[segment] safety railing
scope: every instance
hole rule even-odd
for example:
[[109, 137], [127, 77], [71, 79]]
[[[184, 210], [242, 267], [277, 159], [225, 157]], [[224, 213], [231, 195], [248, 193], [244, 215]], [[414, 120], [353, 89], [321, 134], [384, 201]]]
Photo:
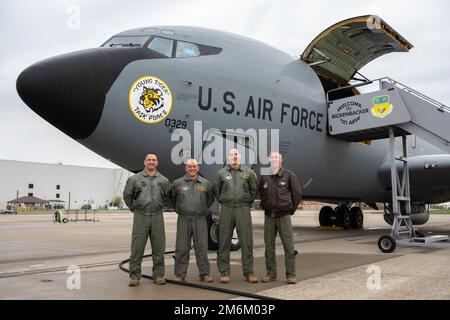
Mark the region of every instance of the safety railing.
[[[365, 86], [376, 83], [378, 82], [380, 91], [383, 87], [382, 84], [387, 81], [394, 86], [400, 89], [410, 93], [423, 100], [437, 107], [439, 111], [446, 112], [450, 112], [450, 107], [447, 106], [409, 87], [395, 80], [388, 77], [381, 78], [365, 82], [347, 86], [334, 89], [328, 91], [326, 95], [327, 103], [329, 103], [334, 100], [330, 100], [330, 94], [334, 92], [354, 88]], [[334, 99], [337, 100], [339, 99]]]

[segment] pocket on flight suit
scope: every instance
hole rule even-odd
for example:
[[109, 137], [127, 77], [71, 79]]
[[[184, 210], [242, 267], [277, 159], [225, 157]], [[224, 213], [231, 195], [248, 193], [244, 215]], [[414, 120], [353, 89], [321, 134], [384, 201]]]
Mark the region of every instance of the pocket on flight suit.
[[132, 234], [135, 235], [136, 233], [136, 235], [144, 233], [145, 223], [145, 216], [142, 214], [138, 213], [134, 213], [133, 220]]

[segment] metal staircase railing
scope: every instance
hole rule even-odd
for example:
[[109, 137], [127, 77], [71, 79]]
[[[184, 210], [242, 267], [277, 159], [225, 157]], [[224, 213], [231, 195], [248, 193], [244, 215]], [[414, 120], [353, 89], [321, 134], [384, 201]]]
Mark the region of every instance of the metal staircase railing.
[[437, 107], [439, 110], [449, 112], [450, 114], [450, 107], [447, 106], [423, 94], [391, 78], [386, 77], [381, 79], [381, 80], [385, 79], [389, 81], [394, 85], [399, 88], [408, 92], [420, 98]]
[[379, 84], [379, 89], [383, 89], [383, 82], [386, 81], [400, 89], [404, 90], [416, 96], [421, 99], [422, 99], [435, 106], [441, 111], [450, 112], [450, 107], [447, 106], [409, 87], [389, 77], [381, 78], [365, 82], [347, 86], [334, 89], [328, 91], [326, 95], [327, 102], [333, 101], [329, 99], [330, 93], [342, 90], [360, 87], [369, 85], [378, 82]]

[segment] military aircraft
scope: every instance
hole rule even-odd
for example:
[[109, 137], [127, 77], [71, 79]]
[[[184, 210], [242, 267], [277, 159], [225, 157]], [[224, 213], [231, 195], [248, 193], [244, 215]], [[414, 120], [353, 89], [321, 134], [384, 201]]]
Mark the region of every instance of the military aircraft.
[[[377, 97], [376, 91], [367, 106], [344, 100], [361, 95], [359, 85], [374, 83], [357, 72], [366, 64], [380, 56], [394, 52], [408, 52], [413, 46], [378, 16], [362, 16], [342, 21], [325, 30], [308, 46], [299, 59], [261, 42], [227, 32], [184, 26], [160, 26], [137, 28], [116, 34], [99, 47], [56, 56], [36, 63], [24, 70], [17, 79], [17, 91], [24, 102], [42, 118], [83, 145], [120, 166], [134, 172], [142, 170], [142, 159], [150, 149], [159, 155], [159, 170], [171, 179], [182, 176], [184, 168], [170, 159], [176, 142], [171, 135], [177, 129], [186, 129], [194, 136], [195, 121], [201, 121], [203, 136], [215, 136], [230, 139], [224, 132], [229, 128], [279, 129], [279, 148], [284, 157], [284, 165], [298, 175], [303, 186], [303, 198], [338, 204], [334, 211], [328, 206], [322, 208], [319, 219], [322, 225], [335, 225], [362, 227], [363, 217], [359, 204], [366, 203], [376, 208], [376, 203], [386, 203], [385, 221], [390, 222], [392, 197], [389, 164], [389, 145], [385, 131], [379, 135], [377, 129], [360, 130], [358, 134], [334, 134], [331, 120], [338, 120], [343, 125], [359, 125], [363, 116], [390, 119], [393, 106], [387, 95]], [[425, 209], [425, 204], [441, 203], [450, 200], [450, 161], [448, 135], [449, 125], [436, 134], [433, 124], [421, 129], [396, 127], [395, 136], [407, 134], [413, 224], [427, 223], [429, 213]], [[427, 116], [437, 110], [440, 118], [449, 121], [449, 108], [391, 80], [391, 86], [404, 95], [403, 100], [418, 99], [432, 109], [422, 112]], [[243, 133], [230, 138], [234, 143], [251, 150], [255, 144]], [[201, 165], [201, 173], [211, 180], [221, 165]], [[329, 110], [336, 101], [340, 107], [333, 119], [329, 115]], [[200, 149], [207, 148], [209, 139], [200, 141]], [[404, 102], [411, 114], [415, 104]], [[195, 149], [181, 150], [183, 154]], [[436, 116], [430, 122], [437, 123]]]

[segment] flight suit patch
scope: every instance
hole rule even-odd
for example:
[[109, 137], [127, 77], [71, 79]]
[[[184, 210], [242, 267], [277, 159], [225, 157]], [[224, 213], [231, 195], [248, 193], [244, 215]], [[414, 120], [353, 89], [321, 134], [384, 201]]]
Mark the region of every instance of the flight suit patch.
[[231, 174], [227, 174], [225, 177], [226, 180], [231, 180], [233, 178]]
[[187, 191], [190, 189], [189, 186], [186, 185], [181, 189], [186, 192]]
[[202, 185], [198, 186], [197, 187], [197, 191], [201, 192], [205, 192], [206, 191], [206, 187]]
[[248, 179], [249, 178], [249, 174], [244, 172], [245, 173], [241, 173], [240, 176], [241, 179]]

